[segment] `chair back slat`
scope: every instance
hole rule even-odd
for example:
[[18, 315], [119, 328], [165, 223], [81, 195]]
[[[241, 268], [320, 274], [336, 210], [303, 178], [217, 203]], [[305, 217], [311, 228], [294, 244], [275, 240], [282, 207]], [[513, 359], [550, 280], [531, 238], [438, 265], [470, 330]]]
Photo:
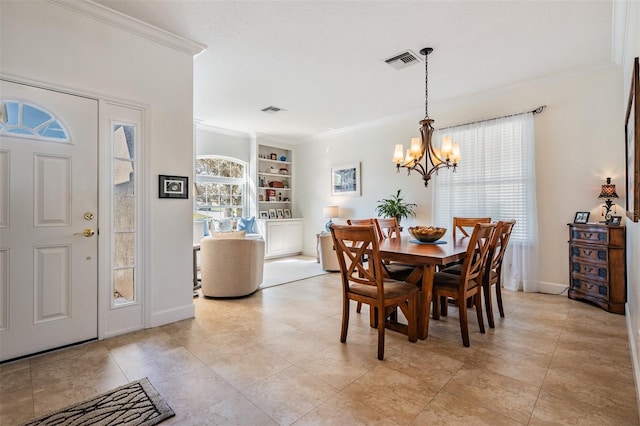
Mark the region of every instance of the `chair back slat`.
[[499, 271], [501, 268], [503, 258], [509, 242], [512, 230], [516, 223], [515, 219], [510, 221], [502, 221], [498, 222], [490, 248], [488, 256], [491, 261], [487, 262], [487, 266], [490, 270]]
[[401, 236], [400, 228], [395, 217], [391, 218], [374, 218], [380, 241], [387, 238], [397, 238]]
[[461, 283], [461, 290], [481, 284], [481, 280], [478, 279], [484, 271], [484, 267], [487, 257], [493, 234], [497, 225], [496, 223], [478, 223], [475, 226], [469, 242], [465, 258], [462, 267], [460, 285]]
[[467, 229], [472, 228], [479, 223], [491, 223], [491, 217], [453, 217], [453, 237], [455, 240], [457, 232], [461, 232], [464, 237], [469, 237], [470, 235]]
[[[343, 289], [347, 293], [350, 283], [378, 286], [378, 298], [383, 299], [384, 289], [383, 271], [380, 258], [377, 232], [373, 223], [369, 225], [332, 225], [330, 228], [340, 266]], [[363, 261], [366, 257], [368, 266]]]

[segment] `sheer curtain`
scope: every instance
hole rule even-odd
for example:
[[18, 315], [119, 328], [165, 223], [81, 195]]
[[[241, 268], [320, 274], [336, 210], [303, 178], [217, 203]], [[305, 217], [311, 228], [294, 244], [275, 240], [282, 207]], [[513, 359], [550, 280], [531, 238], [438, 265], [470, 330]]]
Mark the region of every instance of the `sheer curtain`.
[[460, 145], [462, 159], [456, 172], [441, 170], [432, 182], [434, 198], [433, 204], [434, 225], [451, 228], [452, 217], [490, 217], [494, 220], [517, 220], [503, 262], [503, 286], [508, 289], [535, 292], [539, 291], [538, 276], [539, 253], [535, 179], [535, 145], [533, 113], [525, 113], [509, 117], [480, 122], [458, 127], [436, 131], [433, 136], [434, 144], [438, 146], [443, 136], [447, 135]]

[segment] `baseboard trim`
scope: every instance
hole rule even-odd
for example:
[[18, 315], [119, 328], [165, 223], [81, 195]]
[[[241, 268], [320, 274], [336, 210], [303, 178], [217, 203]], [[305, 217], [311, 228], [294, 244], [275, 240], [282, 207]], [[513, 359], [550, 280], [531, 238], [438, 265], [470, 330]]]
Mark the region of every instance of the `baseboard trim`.
[[539, 281], [539, 292], [547, 294], [559, 295], [564, 294], [565, 296], [569, 287], [565, 284], [554, 283], [550, 282], [545, 282]]
[[[636, 396], [639, 413], [640, 416], [640, 366], [638, 363], [638, 354], [636, 338], [633, 327], [631, 323], [631, 316], [629, 310], [629, 304], [625, 302], [625, 312], [627, 331], [628, 336], [632, 362], [634, 378], [634, 382], [636, 386]], [[637, 338], [640, 338], [640, 332], [639, 330]]]
[[190, 304], [185, 306], [169, 309], [164, 311], [156, 312], [152, 313], [151, 318], [151, 327], [156, 327], [164, 325], [186, 319], [193, 318], [195, 317], [195, 305]]

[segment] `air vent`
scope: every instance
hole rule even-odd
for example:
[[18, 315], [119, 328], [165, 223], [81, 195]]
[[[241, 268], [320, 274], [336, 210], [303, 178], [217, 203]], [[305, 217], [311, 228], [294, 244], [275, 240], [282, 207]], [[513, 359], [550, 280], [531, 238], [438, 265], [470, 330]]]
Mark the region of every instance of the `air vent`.
[[420, 57], [410, 50], [408, 50], [393, 56], [385, 60], [384, 61], [395, 69], [398, 70], [402, 69], [417, 63], [421, 62], [423, 60]]
[[269, 106], [269, 107], [264, 108], [261, 110], [262, 112], [271, 113], [276, 113], [282, 111], [287, 111], [284, 109], [273, 106]]

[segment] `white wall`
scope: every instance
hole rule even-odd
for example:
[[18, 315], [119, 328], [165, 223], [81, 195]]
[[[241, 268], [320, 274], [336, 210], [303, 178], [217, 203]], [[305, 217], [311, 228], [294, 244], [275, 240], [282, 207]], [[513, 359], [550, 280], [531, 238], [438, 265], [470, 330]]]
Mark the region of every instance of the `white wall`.
[[[634, 223], [628, 220], [626, 224], [627, 240], [627, 292], [628, 296], [627, 307], [627, 322], [630, 344], [633, 356], [634, 372], [637, 389], [637, 397], [640, 397], [640, 291], [638, 287], [640, 283], [640, 222]], [[631, 76], [634, 58], [640, 57], [640, 5], [637, 1], [619, 2], [622, 7], [628, 7], [626, 25], [623, 62], [624, 76], [622, 84], [623, 90], [623, 97], [621, 103], [626, 111], [631, 82]]]
[[[538, 211], [540, 231], [541, 260], [540, 279], [543, 289], [550, 292], [561, 291], [568, 283], [568, 230], [566, 224], [572, 222], [576, 211], [592, 211], [591, 220], [601, 220], [598, 196], [605, 177], [610, 176], [620, 192], [624, 192], [624, 141], [622, 95], [622, 69], [614, 65], [598, 69], [554, 77], [446, 104], [430, 105], [431, 118], [436, 119], [435, 126], [440, 127], [533, 109], [540, 105], [548, 105], [543, 113], [535, 116]], [[407, 200], [418, 204], [417, 217], [407, 221], [406, 225], [431, 223], [432, 187], [424, 188], [420, 175], [406, 177], [406, 170], [397, 175], [391, 159], [396, 142], [408, 145], [410, 138], [418, 136], [419, 121], [424, 113], [415, 113], [339, 132], [320, 135], [297, 149], [298, 163], [305, 165], [297, 173], [296, 185], [305, 190], [299, 194], [299, 205], [305, 218], [305, 254], [315, 253], [315, 235], [327, 220], [320, 215], [324, 205], [340, 205], [342, 220], [375, 216], [376, 201], [401, 189]], [[362, 161], [363, 196], [359, 197], [331, 197], [329, 180], [330, 166], [354, 161]], [[618, 214], [622, 215], [623, 207], [618, 207]], [[460, 167], [464, 167], [464, 153]], [[618, 205], [624, 206], [623, 198]]]
[[236, 158], [249, 164], [251, 159], [251, 152], [252, 140], [250, 136], [244, 133], [240, 133], [198, 125], [196, 128], [196, 155], [218, 155]]
[[56, 4], [44, 1], [1, 2], [1, 74], [39, 82], [47, 86], [66, 87], [72, 92], [95, 95], [102, 98], [121, 99], [147, 106], [149, 116], [144, 143], [146, 151], [145, 193], [146, 252], [145, 260], [148, 274], [144, 279], [151, 289], [150, 306], [146, 306], [149, 325], [157, 325], [193, 316], [194, 312], [192, 297], [192, 205], [190, 200], [158, 199], [157, 179], [159, 174], [192, 176], [193, 168], [193, 88], [193, 59], [192, 55], [136, 35]]

